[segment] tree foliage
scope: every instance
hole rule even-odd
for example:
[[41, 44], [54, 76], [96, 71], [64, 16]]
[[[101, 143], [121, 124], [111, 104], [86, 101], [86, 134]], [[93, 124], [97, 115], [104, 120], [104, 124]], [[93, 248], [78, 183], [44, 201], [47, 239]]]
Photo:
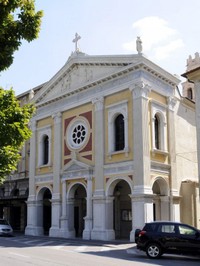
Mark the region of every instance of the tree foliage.
[[[17, 163], [20, 158], [20, 151], [25, 141], [29, 139], [31, 135], [31, 131], [29, 128], [28, 124], [34, 112], [34, 108], [32, 105], [28, 104], [21, 107], [12, 89], [8, 90], [7, 91], [0, 87], [0, 183], [2, 183], [9, 174], [16, 169]], [[21, 44], [23, 39], [29, 42], [37, 38], [40, 30], [41, 20], [43, 14], [42, 11], [35, 12], [35, 0], [0, 0], [0, 72], [7, 69], [13, 62], [14, 56], [14, 52], [19, 49]]]
[[0, 0], [0, 71], [7, 69], [13, 62], [13, 55], [16, 50], [18, 50], [21, 44], [22, 40], [25, 40], [29, 42], [33, 40], [38, 37], [39, 29], [40, 31], [41, 19], [43, 14], [42, 11], [35, 12], [35, 0]]
[[0, 183], [4, 180], [6, 175], [8, 175], [11, 171], [16, 170], [16, 166], [20, 156], [19, 152], [25, 141], [29, 139], [31, 135], [31, 131], [28, 125], [29, 121], [33, 114], [35, 110], [34, 106], [29, 104], [25, 105], [21, 107], [19, 101], [17, 100], [13, 90], [12, 89], [8, 90], [4, 90], [0, 87]]

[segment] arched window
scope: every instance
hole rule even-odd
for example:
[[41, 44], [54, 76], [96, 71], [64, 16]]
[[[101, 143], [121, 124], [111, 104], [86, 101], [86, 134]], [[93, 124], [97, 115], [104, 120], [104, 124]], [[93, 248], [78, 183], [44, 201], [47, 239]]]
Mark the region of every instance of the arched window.
[[114, 123], [115, 135], [115, 151], [119, 151], [124, 149], [125, 145], [124, 130], [124, 116], [121, 114], [119, 114], [116, 118]]
[[193, 98], [193, 93], [192, 88], [189, 88], [187, 91], [187, 95], [188, 99], [192, 100]]
[[160, 120], [158, 115], [156, 114], [154, 118], [155, 135], [154, 138], [155, 136], [155, 147], [156, 149], [160, 149], [161, 148], [160, 145], [161, 144], [160, 141], [160, 136], [161, 138], [160, 133]]
[[49, 158], [49, 138], [46, 134], [43, 138], [43, 164], [45, 164], [43, 165], [48, 164]]

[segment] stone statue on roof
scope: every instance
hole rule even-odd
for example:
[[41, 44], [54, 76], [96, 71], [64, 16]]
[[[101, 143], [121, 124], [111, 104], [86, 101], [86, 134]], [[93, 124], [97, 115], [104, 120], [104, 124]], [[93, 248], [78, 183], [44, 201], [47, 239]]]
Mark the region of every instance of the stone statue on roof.
[[141, 37], [137, 37], [136, 44], [136, 49], [139, 55], [140, 54], [142, 53], [142, 42], [140, 38]]

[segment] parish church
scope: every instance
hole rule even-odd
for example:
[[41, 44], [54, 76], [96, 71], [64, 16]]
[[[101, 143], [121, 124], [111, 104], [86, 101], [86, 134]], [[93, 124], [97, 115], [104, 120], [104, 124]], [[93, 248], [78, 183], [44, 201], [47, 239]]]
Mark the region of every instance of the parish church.
[[195, 108], [195, 101], [191, 96], [188, 85], [188, 81], [184, 84], [183, 97], [179, 89], [180, 80], [177, 75], [171, 74], [147, 58], [142, 51], [142, 42], [138, 36], [136, 43], [137, 53], [128, 55], [89, 55], [79, 50], [78, 43], [80, 37], [77, 33], [74, 40], [75, 48], [63, 67], [47, 82], [43, 84], [34, 91], [30, 101], [36, 105], [37, 111], [31, 121], [32, 136], [30, 140], [29, 182], [27, 204], [27, 220], [25, 230], [25, 235], [47, 235], [55, 237], [104, 240], [127, 239], [134, 241], [135, 228], [141, 228], [145, 222], [157, 220], [168, 220], [185, 222], [200, 228], [200, 217], [199, 184], [197, 170], [197, 154]]

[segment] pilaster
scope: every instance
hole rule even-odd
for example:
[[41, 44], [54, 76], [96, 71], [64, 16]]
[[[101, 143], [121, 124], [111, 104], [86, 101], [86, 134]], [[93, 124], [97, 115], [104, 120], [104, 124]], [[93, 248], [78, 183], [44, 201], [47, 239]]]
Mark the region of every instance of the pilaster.
[[145, 193], [146, 187], [150, 187], [150, 156], [149, 133], [149, 125], [148, 116], [149, 112], [148, 107], [148, 96], [150, 91], [150, 87], [142, 82], [138, 82], [129, 87], [132, 92], [133, 104], [133, 145], [134, 167], [134, 184], [135, 188], [139, 193]]
[[92, 208], [92, 177], [91, 177], [87, 179], [87, 209], [87, 213], [85, 219], [84, 217], [85, 223], [85, 227], [83, 233], [83, 239], [91, 239], [91, 234], [93, 223], [93, 218], [92, 220], [93, 215]]
[[[175, 130], [175, 118], [174, 109], [177, 101], [176, 100], [174, 97], [169, 97], [168, 100], [168, 137], [169, 149], [170, 167], [170, 175], [169, 179], [170, 185], [169, 183], [170, 189], [170, 200], [169, 204], [170, 208], [169, 213], [169, 217], [172, 221], [173, 219], [173, 196], [177, 196], [178, 195], [177, 179], [176, 159], [176, 144], [175, 139], [176, 141]], [[177, 194], [177, 195], [173, 195], [174, 193]], [[177, 193], [174, 192], [176, 192], [177, 190]]]
[[29, 170], [29, 195], [31, 196], [35, 195], [35, 179], [36, 161], [36, 127], [37, 123], [36, 120], [32, 120], [31, 123], [30, 127], [32, 132], [32, 135], [30, 141], [30, 153]]
[[141, 195], [137, 194], [139, 195], [130, 195], [131, 199], [132, 209], [132, 230], [130, 234], [130, 241], [133, 242], [135, 241], [135, 230], [137, 229], [141, 229], [142, 226], [147, 222], [153, 221], [153, 195]]
[[102, 194], [104, 190], [104, 167], [103, 169], [104, 163], [104, 133], [105, 135], [104, 128], [104, 97], [101, 97], [93, 99], [92, 103], [94, 104], [95, 113], [94, 117], [95, 121], [95, 127], [94, 125], [95, 133], [95, 181], [95, 190], [98, 194]]
[[28, 235], [37, 235], [41, 233], [42, 232], [38, 232], [37, 225], [37, 208], [36, 204], [35, 185], [35, 178], [36, 158], [36, 120], [33, 119], [31, 122], [30, 127], [32, 131], [32, 135], [30, 141], [30, 149], [29, 176], [29, 194], [27, 202], [27, 225], [25, 229], [25, 234]]
[[59, 112], [51, 116], [54, 120], [54, 145], [53, 174], [53, 184], [52, 205], [52, 225], [50, 229], [50, 236], [57, 236], [59, 235], [60, 225], [59, 223], [61, 214], [61, 201], [60, 196], [61, 198], [60, 187], [60, 176], [61, 164], [62, 156], [61, 158], [62, 152], [62, 148], [61, 144], [62, 136], [61, 134], [62, 130], [62, 123], [61, 125], [62, 118], [62, 114]]

